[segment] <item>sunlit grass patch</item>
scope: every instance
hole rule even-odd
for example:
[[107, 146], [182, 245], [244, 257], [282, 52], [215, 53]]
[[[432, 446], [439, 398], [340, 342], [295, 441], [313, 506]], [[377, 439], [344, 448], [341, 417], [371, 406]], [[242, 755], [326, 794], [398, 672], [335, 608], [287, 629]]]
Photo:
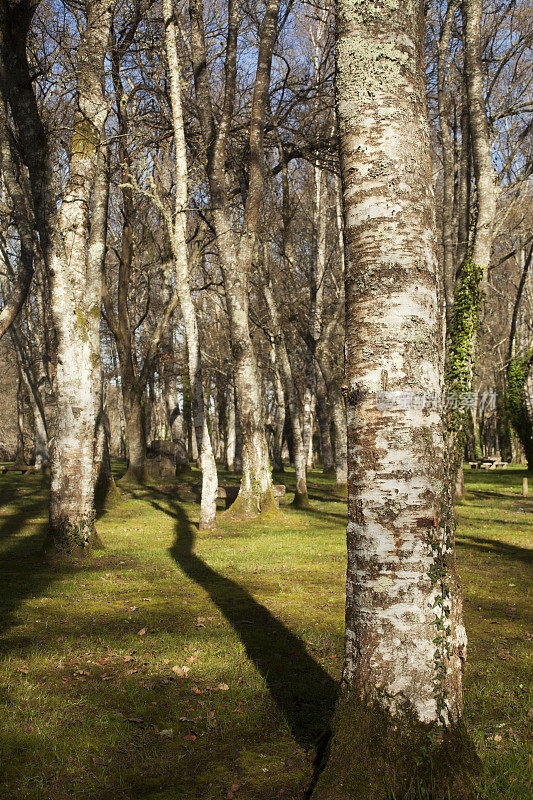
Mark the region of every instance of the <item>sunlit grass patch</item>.
[[[233, 785], [236, 799], [301, 798], [312, 776], [313, 746], [330, 717], [341, 667], [344, 606], [346, 505], [331, 493], [332, 481], [316, 471], [309, 474], [310, 510], [293, 509], [289, 504], [295, 475], [290, 470], [274, 479], [288, 483], [288, 502], [275, 522], [234, 523], [221, 517], [216, 533], [197, 532], [198, 504], [178, 501], [178, 481], [140, 487], [122, 486], [123, 501], [96, 523], [107, 548], [78, 564], [52, 570], [41, 563], [39, 553], [46, 525], [46, 486], [39, 476], [0, 476], [0, 554], [2, 577], [0, 603], [0, 796], [15, 800], [145, 800], [187, 800], [225, 798]], [[465, 681], [466, 718], [486, 766], [479, 796], [488, 800], [528, 797], [526, 736], [533, 715], [528, 683], [531, 672], [530, 604], [532, 501], [521, 497], [521, 470], [499, 473], [466, 473], [468, 494], [459, 507], [458, 550], [470, 644]], [[221, 473], [222, 482], [236, 481], [238, 476]]]

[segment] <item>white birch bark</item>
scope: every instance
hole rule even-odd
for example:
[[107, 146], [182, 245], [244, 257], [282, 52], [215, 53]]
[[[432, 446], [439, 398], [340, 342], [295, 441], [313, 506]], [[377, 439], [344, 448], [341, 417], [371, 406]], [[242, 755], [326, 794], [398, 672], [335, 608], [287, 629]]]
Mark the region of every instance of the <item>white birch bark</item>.
[[226, 415], [226, 465], [229, 471], [234, 471], [235, 467], [236, 443], [236, 429], [235, 406], [235, 392], [233, 382], [230, 381], [227, 392]]
[[311, 266], [310, 285], [310, 307], [308, 321], [306, 359], [306, 370], [303, 406], [303, 436], [308, 465], [311, 469], [313, 465], [313, 448], [312, 441], [314, 417], [315, 395], [315, 357], [316, 347], [321, 335], [325, 272], [326, 268], [326, 234], [327, 212], [325, 206], [325, 180], [324, 171], [316, 164], [314, 170], [315, 191], [314, 216], [314, 223], [316, 239], [315, 246], [315, 259]]
[[439, 792], [458, 798], [471, 796], [467, 774], [475, 759], [462, 728], [462, 666], [466, 645], [455, 562], [448, 479], [446, 472], [442, 409], [444, 336], [439, 301], [439, 282], [429, 141], [424, 92], [423, 3], [401, 4], [384, 0], [337, 0], [337, 97], [345, 216], [347, 333], [346, 389], [348, 424], [348, 555], [345, 650], [341, 693], [327, 765], [318, 781], [313, 798], [371, 798], [405, 797], [417, 782], [429, 789], [436, 780]]
[[96, 421], [100, 403], [100, 345], [101, 259], [105, 241], [88, 233], [88, 209], [99, 210], [97, 192], [106, 191], [105, 187], [95, 185], [102, 136], [108, 111], [104, 90], [104, 60], [107, 48], [113, 7], [102, 0], [96, 0], [88, 5], [86, 27], [82, 33], [77, 54], [77, 96], [68, 180], [55, 232], [49, 268], [53, 320], [57, 338], [57, 424], [51, 457], [50, 532], [46, 547], [51, 554], [84, 553], [94, 536], [94, 511]]
[[214, 455], [208, 428], [202, 376], [201, 354], [196, 313], [191, 293], [186, 234], [187, 178], [187, 158], [180, 84], [181, 73], [176, 40], [176, 30], [172, 0], [163, 0], [166, 47], [169, 72], [176, 168], [175, 169], [176, 186], [174, 223], [171, 227], [171, 237], [175, 266], [177, 287], [186, 335], [193, 422], [199, 455], [202, 480], [200, 519], [200, 529], [209, 529], [215, 527], [216, 497], [218, 489], [218, 480]]

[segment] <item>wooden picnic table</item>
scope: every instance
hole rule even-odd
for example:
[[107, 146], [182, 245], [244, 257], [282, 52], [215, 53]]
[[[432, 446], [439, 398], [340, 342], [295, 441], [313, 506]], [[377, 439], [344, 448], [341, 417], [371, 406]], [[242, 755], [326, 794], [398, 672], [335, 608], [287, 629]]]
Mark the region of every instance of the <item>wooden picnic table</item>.
[[9, 472], [20, 472], [21, 474], [25, 474], [37, 472], [37, 470], [35, 466], [20, 464], [16, 464], [6, 464], [0, 465], [0, 471], [3, 475]]
[[509, 462], [502, 461], [502, 460], [496, 457], [486, 457], [473, 462], [469, 462], [471, 469], [482, 469], [486, 470], [505, 469], [507, 468]]

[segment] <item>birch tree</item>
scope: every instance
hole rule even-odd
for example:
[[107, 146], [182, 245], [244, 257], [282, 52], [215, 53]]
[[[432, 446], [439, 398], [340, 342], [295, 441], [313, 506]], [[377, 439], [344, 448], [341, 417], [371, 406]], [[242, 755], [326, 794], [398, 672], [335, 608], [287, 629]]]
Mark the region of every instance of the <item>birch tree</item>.
[[232, 219], [228, 196], [226, 161], [228, 142], [235, 105], [237, 69], [237, 44], [240, 12], [237, 0], [229, 0], [222, 108], [219, 119], [215, 120], [206, 49], [202, 0], [190, 0], [191, 36], [191, 52], [198, 109], [207, 164], [206, 168], [219, 256], [224, 282], [229, 319], [238, 415], [242, 439], [242, 477], [239, 495], [233, 507], [233, 513], [252, 514], [275, 505], [264, 422], [264, 413], [259, 372], [248, 325], [248, 276], [254, 252], [264, 181], [264, 161], [263, 138], [273, 52], [276, 39], [280, 0], [268, 0], [259, 32], [258, 54], [250, 116], [249, 150], [250, 168], [242, 226], [237, 248], [232, 228]]
[[435, 220], [424, 90], [423, 38], [424, 30], [423, 2], [400, 4], [379, 0], [337, 0], [337, 110], [339, 122], [346, 244], [347, 361], [345, 390], [348, 418], [348, 555], [346, 625], [342, 684], [327, 764], [315, 788], [313, 798], [403, 798], [413, 791], [427, 791], [434, 797], [471, 798], [470, 775], [478, 763], [463, 724], [462, 673], [466, 644], [454, 550], [454, 532], [446, 467], [442, 408], [444, 336], [440, 309]]
[[94, 492], [97, 474], [96, 451], [96, 426], [101, 393], [100, 313], [103, 259], [104, 255], [109, 184], [103, 136], [108, 109], [104, 88], [104, 60], [107, 53], [113, 6], [102, 0], [93, 0], [87, 7], [87, 14], [77, 53], [76, 98], [68, 179], [53, 236], [49, 266], [52, 315], [57, 338], [57, 424], [51, 457], [50, 524], [47, 548], [53, 554], [83, 553], [94, 536]]
[[181, 74], [176, 37], [176, 29], [172, 0], [163, 0], [166, 50], [168, 62], [175, 154], [175, 211], [168, 223], [176, 274], [176, 285], [186, 333], [193, 422], [196, 436], [202, 474], [200, 529], [209, 529], [215, 525], [216, 499], [218, 485], [217, 470], [208, 428], [202, 376], [202, 364], [196, 312], [191, 294], [186, 233], [187, 184], [187, 157], [180, 84]]

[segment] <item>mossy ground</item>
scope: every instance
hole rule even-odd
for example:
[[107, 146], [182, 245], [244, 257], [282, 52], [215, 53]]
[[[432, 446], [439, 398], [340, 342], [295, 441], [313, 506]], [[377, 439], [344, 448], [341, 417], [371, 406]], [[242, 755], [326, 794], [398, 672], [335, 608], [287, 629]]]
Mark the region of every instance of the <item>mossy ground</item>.
[[[346, 505], [333, 494], [333, 479], [316, 471], [309, 474], [310, 509], [293, 509], [290, 494], [279, 518], [234, 523], [220, 515], [217, 532], [197, 532], [199, 506], [173, 484], [122, 486], [123, 502], [99, 517], [96, 527], [107, 548], [74, 565], [48, 567], [39, 558], [47, 521], [47, 490], [41, 476], [0, 475], [0, 797], [12, 800], [213, 800], [234, 795], [236, 800], [301, 799], [312, 778], [313, 746], [332, 713], [341, 663], [344, 606]], [[520, 497], [523, 471], [514, 469], [499, 473], [465, 472], [467, 496], [459, 506], [458, 552], [470, 645], [465, 684], [466, 720], [485, 766], [479, 796], [485, 800], [512, 800], [529, 797], [527, 732], [533, 713], [528, 680], [531, 674], [530, 589], [533, 500]], [[292, 471], [275, 478], [295, 489]], [[222, 473], [222, 482], [238, 481], [238, 476]]]

